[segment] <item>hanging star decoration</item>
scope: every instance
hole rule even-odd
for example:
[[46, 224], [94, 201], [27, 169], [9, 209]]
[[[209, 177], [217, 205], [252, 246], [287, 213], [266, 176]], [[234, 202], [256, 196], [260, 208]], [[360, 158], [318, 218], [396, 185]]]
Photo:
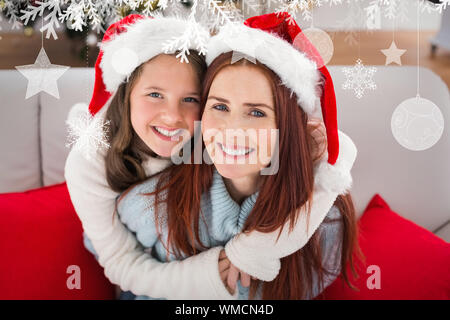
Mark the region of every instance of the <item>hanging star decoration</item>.
[[353, 67], [344, 67], [343, 71], [346, 77], [346, 80], [342, 87], [345, 91], [349, 89], [354, 91], [356, 97], [359, 99], [363, 96], [365, 91], [369, 89], [374, 90], [376, 89], [376, 85], [373, 80], [373, 76], [376, 71], [376, 67], [365, 67], [362, 63], [361, 59], [358, 59]]
[[57, 80], [71, 67], [51, 64], [47, 55], [43, 47], [42, 47], [34, 64], [19, 66], [14, 67], [24, 76], [29, 80], [25, 100], [42, 91], [44, 91], [58, 99], [59, 99], [59, 93], [57, 85]]
[[394, 62], [395, 63], [402, 66], [400, 57], [408, 50], [402, 49], [398, 49], [394, 41], [393, 40], [389, 48], [387, 49], [380, 50], [386, 57], [386, 61], [385, 65], [387, 65]]

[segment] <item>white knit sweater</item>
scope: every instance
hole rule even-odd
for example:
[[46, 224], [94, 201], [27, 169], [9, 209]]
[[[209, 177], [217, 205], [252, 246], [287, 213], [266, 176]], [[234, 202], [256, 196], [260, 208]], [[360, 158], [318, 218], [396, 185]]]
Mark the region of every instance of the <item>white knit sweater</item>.
[[[144, 251], [137, 241], [133, 233], [123, 225], [117, 215], [113, 219], [115, 203], [118, 193], [111, 190], [106, 180], [104, 160], [104, 150], [99, 150], [94, 158], [88, 160], [75, 148], [69, 153], [65, 168], [65, 176], [71, 199], [85, 231], [99, 257], [99, 263], [105, 268], [105, 274], [111, 282], [120, 286], [122, 290], [131, 291], [137, 295], [150, 295], [152, 282], [163, 279], [166, 284], [162, 295], [171, 299], [237, 299], [238, 291], [232, 296], [225, 287], [220, 277], [218, 266], [218, 258], [222, 247], [215, 247], [196, 255], [183, 260], [164, 263], [160, 262]], [[280, 266], [280, 258], [289, 255], [303, 247], [324, 219], [339, 194], [345, 193], [353, 185], [350, 172], [356, 157], [356, 147], [348, 136], [339, 131], [340, 150], [338, 159], [335, 165], [330, 165], [326, 162], [327, 154], [315, 168], [315, 184], [308, 233], [306, 231], [304, 208], [300, 209], [300, 216], [292, 232], [289, 232], [289, 225], [285, 226], [278, 241], [276, 241], [279, 231], [264, 233], [254, 231], [249, 234], [238, 234], [224, 246], [229, 260], [241, 270], [264, 281], [271, 281], [277, 276]], [[143, 164], [148, 176], [159, 172], [171, 164], [168, 160], [149, 158]]]

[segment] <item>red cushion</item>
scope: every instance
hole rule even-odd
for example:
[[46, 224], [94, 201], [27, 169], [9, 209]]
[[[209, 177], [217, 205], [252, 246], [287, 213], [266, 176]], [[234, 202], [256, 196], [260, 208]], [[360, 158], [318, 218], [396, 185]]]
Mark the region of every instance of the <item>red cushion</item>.
[[[66, 183], [20, 193], [0, 194], [0, 233], [2, 237], [0, 244], [0, 299], [114, 299], [114, 288], [104, 275], [103, 269], [89, 252], [83, 247], [81, 222], [75, 212], [70, 199]], [[68, 289], [66, 281], [74, 272], [67, 273], [67, 268], [72, 265], [79, 266], [81, 289]]]
[[[340, 277], [326, 289], [317, 299], [434, 299], [450, 299], [450, 245], [427, 230], [404, 218], [392, 211], [380, 195], [376, 194], [370, 202], [361, 218], [358, 222], [360, 233], [359, 241], [361, 249], [366, 258], [366, 263], [360, 261], [356, 262], [360, 279], [350, 278], [353, 284], [358, 288], [360, 292], [350, 289]], [[369, 289], [367, 283], [369, 278], [369, 284], [373, 284], [373, 270], [367, 268], [372, 265], [380, 267], [380, 289]], [[351, 275], [349, 267], [347, 272]]]

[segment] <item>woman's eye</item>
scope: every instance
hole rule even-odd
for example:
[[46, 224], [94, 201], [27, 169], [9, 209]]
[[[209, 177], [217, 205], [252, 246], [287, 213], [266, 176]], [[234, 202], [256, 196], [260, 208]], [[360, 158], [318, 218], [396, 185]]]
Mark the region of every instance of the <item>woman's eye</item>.
[[155, 98], [161, 98], [162, 97], [160, 93], [156, 92], [153, 92], [148, 95]]
[[215, 109], [221, 111], [227, 111], [227, 107], [225, 105], [221, 104], [220, 105], [216, 105], [212, 107]]
[[190, 102], [198, 103], [199, 101], [199, 100], [193, 97], [188, 97], [183, 100], [186, 102], [192, 103]]
[[264, 117], [265, 115], [262, 111], [256, 110], [252, 110], [251, 112], [251, 116], [252, 115], [256, 117]]

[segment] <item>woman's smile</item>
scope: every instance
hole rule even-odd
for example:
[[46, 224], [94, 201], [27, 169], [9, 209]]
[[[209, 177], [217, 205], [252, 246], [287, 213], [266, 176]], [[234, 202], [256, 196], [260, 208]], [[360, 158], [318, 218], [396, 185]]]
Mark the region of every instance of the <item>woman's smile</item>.
[[221, 151], [222, 151], [224, 156], [229, 157], [236, 159], [241, 158], [239, 159], [248, 158], [249, 154], [256, 150], [253, 148], [237, 146], [230, 146], [224, 145], [218, 142], [217, 145]]

